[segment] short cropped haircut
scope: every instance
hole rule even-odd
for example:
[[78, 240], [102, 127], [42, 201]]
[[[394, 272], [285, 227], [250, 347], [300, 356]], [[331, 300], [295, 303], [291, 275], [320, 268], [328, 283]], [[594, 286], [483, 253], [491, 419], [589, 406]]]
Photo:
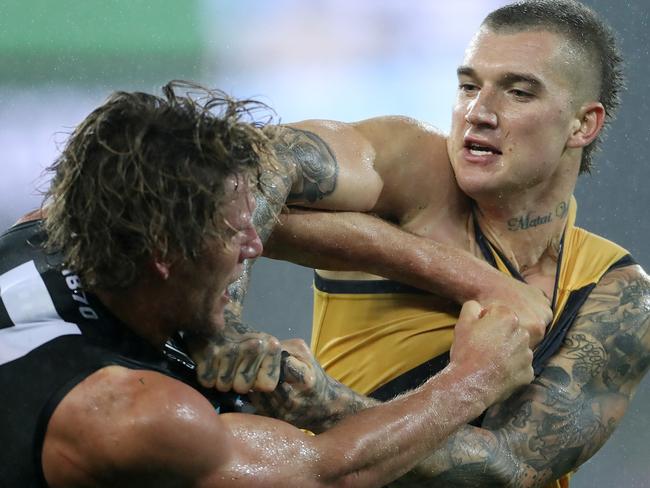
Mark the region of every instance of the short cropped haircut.
[[[599, 100], [606, 110], [606, 128], [614, 118], [620, 102], [620, 93], [624, 86], [622, 55], [612, 28], [592, 10], [578, 1], [570, 0], [525, 0], [507, 5], [492, 12], [484, 20], [483, 25], [495, 32], [519, 32], [529, 30], [544, 30], [561, 35], [578, 48], [591, 60], [595, 63], [594, 71], [599, 78], [598, 83]], [[591, 172], [593, 153], [599, 148], [602, 138], [600, 134], [590, 145], [584, 148], [580, 168], [580, 173]]]
[[62, 252], [65, 265], [76, 271], [89, 288], [113, 289], [130, 285], [138, 278], [140, 267], [145, 260], [155, 256], [164, 259], [171, 254], [194, 260], [199, 254], [207, 238], [225, 238], [228, 228], [221, 211], [226, 178], [241, 174], [252, 180], [257, 177], [272, 151], [260, 124], [253, 119], [253, 112], [268, 108], [259, 102], [233, 99], [222, 92], [203, 88], [187, 82], [173, 81], [163, 87], [163, 97], [137, 92], [116, 92], [102, 105], [91, 113], [71, 134], [62, 153], [48, 170], [53, 172], [52, 182], [45, 196], [47, 247], [52, 251]]

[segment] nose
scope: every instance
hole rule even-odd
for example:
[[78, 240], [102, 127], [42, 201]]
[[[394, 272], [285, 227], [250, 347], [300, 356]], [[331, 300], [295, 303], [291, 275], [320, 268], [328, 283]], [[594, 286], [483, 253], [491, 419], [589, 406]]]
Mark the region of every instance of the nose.
[[242, 262], [246, 259], [250, 259], [258, 257], [262, 254], [263, 245], [257, 232], [252, 223], [247, 228], [240, 231], [242, 235], [240, 249], [239, 262]]
[[481, 127], [496, 128], [498, 123], [496, 111], [491, 106], [488, 95], [483, 91], [468, 104], [465, 116], [465, 120], [470, 124], [477, 127]]

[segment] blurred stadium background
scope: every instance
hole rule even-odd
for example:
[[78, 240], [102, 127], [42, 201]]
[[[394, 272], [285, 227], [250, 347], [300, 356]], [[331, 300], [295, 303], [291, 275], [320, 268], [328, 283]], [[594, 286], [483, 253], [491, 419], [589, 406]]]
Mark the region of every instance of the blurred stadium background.
[[[447, 129], [456, 83], [454, 72], [466, 44], [486, 13], [507, 2], [494, 0], [473, 0], [404, 2], [397, 0], [276, 0], [268, 3], [249, 0], [156, 0], [59, 0], [2, 0], [0, 10], [0, 228], [6, 228], [22, 214], [40, 204], [39, 190], [48, 186], [42, 170], [54, 160], [67, 133], [114, 90], [157, 91], [169, 79], [186, 79], [222, 89], [238, 97], [255, 97], [273, 106], [282, 122], [310, 118], [329, 118], [350, 121], [382, 114], [405, 114]], [[619, 116], [609, 135], [593, 176], [582, 178], [578, 189], [579, 223], [626, 246], [646, 269], [650, 268], [649, 171], [645, 153], [649, 142], [647, 81], [650, 77], [649, 28], [650, 6], [647, 0], [616, 1], [586, 0], [588, 4], [603, 14], [618, 31], [627, 58], [629, 86]], [[297, 336], [309, 339], [311, 315], [311, 270], [261, 259], [254, 273], [254, 284], [247, 300], [247, 318], [256, 325], [270, 330], [282, 338]], [[650, 383], [646, 377], [624, 421], [607, 445], [575, 474], [574, 488], [601, 486], [650, 487], [648, 404], [650, 400]]]

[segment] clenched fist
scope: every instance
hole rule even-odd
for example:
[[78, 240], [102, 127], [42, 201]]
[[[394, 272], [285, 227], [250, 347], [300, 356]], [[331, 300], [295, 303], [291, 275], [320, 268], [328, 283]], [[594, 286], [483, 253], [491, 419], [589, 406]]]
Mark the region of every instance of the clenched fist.
[[517, 388], [531, 382], [534, 376], [532, 365], [533, 353], [530, 347], [530, 336], [528, 330], [522, 326], [516, 314], [510, 309], [502, 305], [491, 306], [484, 309], [477, 302], [471, 301], [464, 304], [455, 328], [454, 342], [451, 349], [451, 358], [450, 365], [460, 368], [468, 373], [468, 381], [477, 383], [472, 386], [485, 402], [487, 406], [505, 399]]

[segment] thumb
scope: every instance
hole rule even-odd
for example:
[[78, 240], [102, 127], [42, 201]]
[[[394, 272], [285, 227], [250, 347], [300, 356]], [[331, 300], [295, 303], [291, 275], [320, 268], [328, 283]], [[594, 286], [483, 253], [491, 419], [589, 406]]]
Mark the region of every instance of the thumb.
[[464, 303], [460, 312], [458, 322], [472, 322], [478, 319], [484, 315], [484, 310], [478, 302], [472, 300]]
[[283, 351], [282, 357], [280, 378], [279, 383], [285, 382], [294, 384], [299, 383], [303, 383], [305, 380], [306, 368], [306, 364], [299, 359]]

